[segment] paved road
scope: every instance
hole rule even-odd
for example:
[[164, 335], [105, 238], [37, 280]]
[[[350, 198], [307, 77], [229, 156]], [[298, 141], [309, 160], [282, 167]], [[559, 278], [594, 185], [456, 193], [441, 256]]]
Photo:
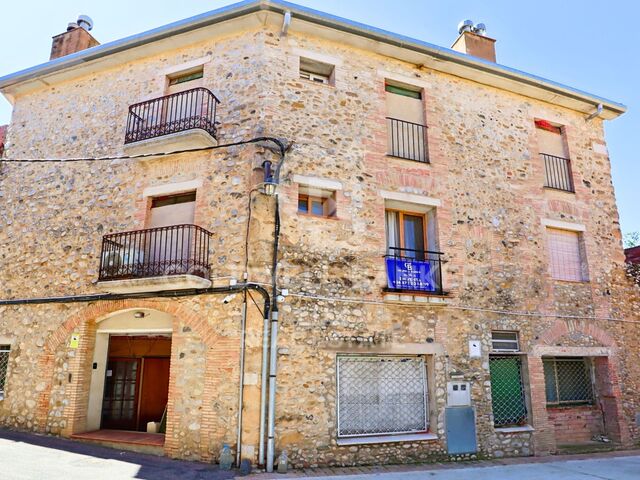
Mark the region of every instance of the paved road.
[[[160, 480], [228, 480], [240, 477], [236, 473], [220, 471], [214, 466], [202, 463], [178, 461], [165, 458], [110, 449], [52, 437], [0, 430], [0, 480], [116, 480], [137, 479]], [[524, 463], [526, 459], [505, 460], [506, 465], [496, 465], [486, 462], [479, 466], [461, 466], [410, 467], [405, 471], [399, 471], [333, 476], [319, 476], [317, 472], [306, 472], [316, 480], [335, 480], [339, 478], [351, 480], [556, 480], [640, 480], [640, 455], [611, 456], [600, 454], [598, 458], [574, 460], [535, 460], [531, 463]], [[284, 480], [298, 475], [253, 474], [250, 478], [276, 478]]]
[[58, 438], [4, 430], [0, 430], [0, 480], [116, 480], [137, 479], [160, 480], [227, 480], [237, 477], [233, 472], [219, 471], [216, 466], [202, 463], [178, 461], [156, 456], [122, 451]]

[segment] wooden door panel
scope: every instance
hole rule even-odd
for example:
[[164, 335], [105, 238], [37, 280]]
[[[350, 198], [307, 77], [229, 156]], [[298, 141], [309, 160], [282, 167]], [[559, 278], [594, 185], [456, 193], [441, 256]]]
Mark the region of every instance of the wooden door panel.
[[153, 421], [160, 422], [168, 399], [170, 358], [163, 358], [145, 357], [144, 362], [142, 384], [140, 390], [139, 425], [139, 430], [146, 430], [147, 423]]
[[139, 383], [140, 360], [135, 358], [110, 358], [108, 362], [102, 413], [102, 423], [101, 428], [112, 429], [135, 429], [137, 417], [137, 402]]

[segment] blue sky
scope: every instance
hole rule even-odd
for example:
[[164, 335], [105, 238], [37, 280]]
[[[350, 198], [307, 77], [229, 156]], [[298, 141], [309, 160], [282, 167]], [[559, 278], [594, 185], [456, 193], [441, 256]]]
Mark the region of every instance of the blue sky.
[[[623, 232], [640, 231], [640, 79], [640, 57], [637, 52], [640, 34], [635, 24], [640, 15], [640, 3], [633, 0], [576, 0], [523, 2], [511, 0], [459, 0], [455, 1], [397, 0], [297, 0], [299, 4], [448, 47], [456, 37], [456, 24], [465, 17], [487, 25], [489, 35], [497, 39], [497, 57], [499, 63], [545, 77], [626, 104], [630, 111], [614, 121], [606, 122], [607, 137]], [[47, 61], [52, 36], [59, 33], [81, 13], [91, 16], [95, 23], [94, 36], [103, 43], [233, 3], [235, 1], [163, 0], [112, 0], [100, 2], [74, 0], [6, 2], [2, 7], [0, 30], [0, 74], [4, 74]], [[0, 124], [9, 123], [12, 108], [4, 99], [0, 99]]]

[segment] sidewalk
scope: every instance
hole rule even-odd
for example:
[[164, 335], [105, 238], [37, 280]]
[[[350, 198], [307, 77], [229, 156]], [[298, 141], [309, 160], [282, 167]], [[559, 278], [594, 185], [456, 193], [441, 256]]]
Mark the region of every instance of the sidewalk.
[[472, 461], [467, 462], [359, 467], [343, 467], [311, 469], [291, 472], [286, 474], [253, 474], [244, 478], [267, 480], [293, 478], [313, 478], [317, 480], [334, 480], [338, 478], [344, 478], [348, 480], [416, 480], [426, 478], [437, 480], [463, 480], [467, 479], [480, 480], [595, 480], [640, 480], [640, 449], [629, 451], [620, 451], [540, 457], [522, 457], [494, 460]]
[[292, 472], [284, 475], [278, 474], [255, 473], [242, 478], [237, 471], [221, 471], [214, 465], [196, 462], [174, 460], [163, 457], [118, 450], [49, 436], [0, 429], [0, 479], [5, 480], [175, 480], [205, 480], [258, 479], [262, 480], [312, 477], [318, 480], [335, 480], [341, 478], [348, 480], [421, 480], [425, 478], [436, 480], [595, 480], [640, 480], [640, 450], [545, 457], [531, 457], [457, 463], [315, 469]]

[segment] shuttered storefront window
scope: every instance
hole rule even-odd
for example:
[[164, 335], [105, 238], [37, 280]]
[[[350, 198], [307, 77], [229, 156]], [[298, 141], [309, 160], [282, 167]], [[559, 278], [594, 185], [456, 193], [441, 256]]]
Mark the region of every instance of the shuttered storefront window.
[[339, 356], [337, 360], [337, 383], [338, 395], [337, 402], [338, 436], [343, 437], [424, 432], [428, 430], [426, 369], [424, 359], [416, 357], [369, 356]]
[[589, 365], [587, 359], [581, 357], [579, 358], [547, 358], [543, 359], [547, 404], [593, 403], [593, 388], [591, 378]]
[[523, 381], [521, 359], [519, 356], [509, 355], [502, 356], [498, 355], [491, 355], [489, 359], [491, 380], [492, 406], [494, 418], [494, 426], [501, 427], [522, 425], [527, 423], [527, 411]]
[[587, 279], [581, 249], [579, 232], [551, 228], [547, 228], [547, 233], [550, 267], [552, 277], [559, 280], [578, 281], [582, 281]]

